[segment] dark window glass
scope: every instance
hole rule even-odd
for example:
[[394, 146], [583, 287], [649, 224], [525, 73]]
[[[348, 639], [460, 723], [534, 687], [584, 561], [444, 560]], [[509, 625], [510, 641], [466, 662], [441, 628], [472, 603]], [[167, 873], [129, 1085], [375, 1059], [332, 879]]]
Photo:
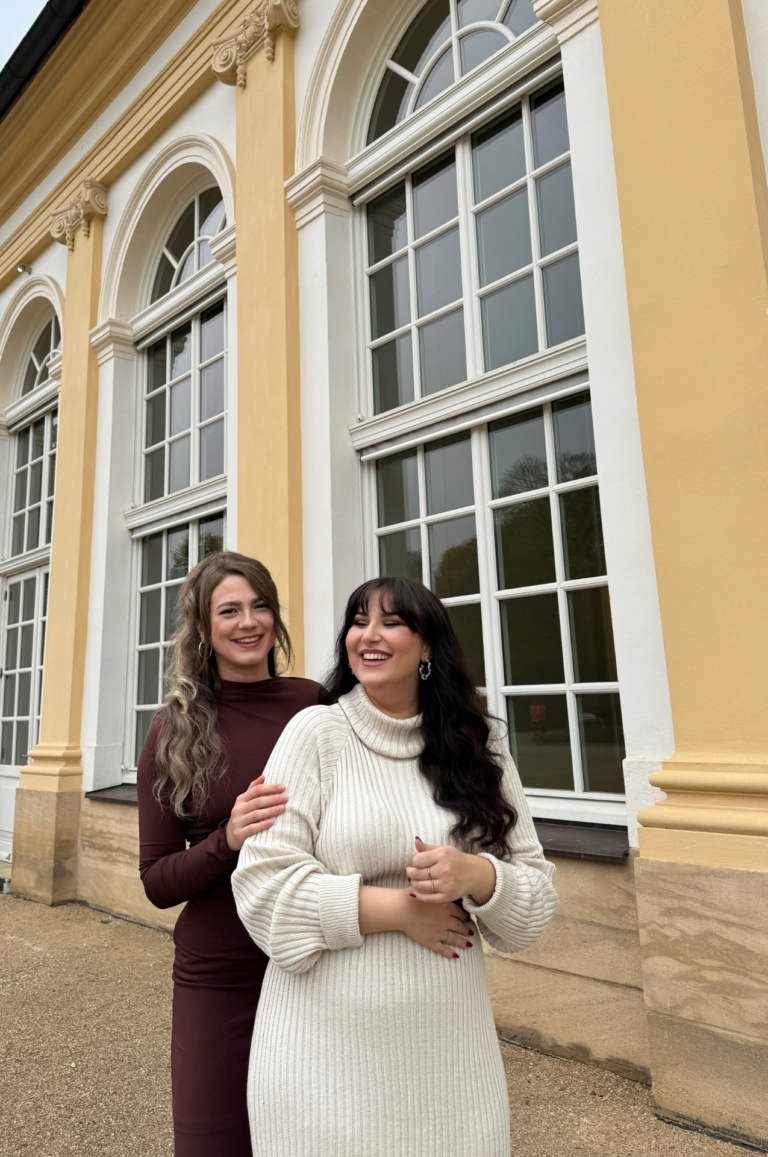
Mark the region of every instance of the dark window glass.
[[171, 333], [171, 380], [189, 371], [191, 367], [191, 321]]
[[430, 0], [419, 12], [409, 26], [398, 45], [392, 58], [395, 62], [416, 75], [420, 75], [422, 69], [441, 44], [450, 35], [451, 27], [449, 0]]
[[452, 386], [466, 379], [466, 360], [463, 309], [462, 308], [428, 323], [420, 328], [420, 349], [422, 394], [426, 395]]
[[140, 597], [140, 644], [146, 644], [160, 641], [161, 589], [157, 588], [150, 591], [142, 593]]
[[462, 74], [466, 74], [492, 56], [506, 47], [509, 43], [508, 39], [502, 33], [489, 29], [482, 29], [473, 31], [462, 37], [459, 43]]
[[403, 257], [379, 270], [369, 278], [371, 314], [371, 337], [376, 339], [410, 322], [410, 296], [408, 258]]
[[494, 511], [494, 520], [499, 589], [503, 590], [554, 582], [556, 577], [550, 506], [550, 498], [545, 497], [529, 501], [521, 502]]
[[608, 587], [598, 587], [568, 592], [569, 608], [575, 681], [580, 683], [601, 682], [617, 682], [617, 675]]
[[379, 551], [380, 573], [382, 577], [402, 577], [422, 581], [421, 533], [418, 528], [414, 528], [379, 537]]
[[419, 505], [417, 453], [414, 449], [380, 459], [376, 465], [377, 479], [378, 511], [379, 525], [383, 527], [408, 521], [419, 517]]
[[505, 668], [506, 685], [522, 685], [560, 683], [564, 682], [564, 672], [557, 593], [551, 593], [506, 600], [501, 602], [502, 620], [502, 634]]
[[472, 135], [472, 146], [475, 201], [480, 202], [510, 185], [526, 175], [525, 149], [521, 108], [517, 107], [510, 113]]
[[404, 247], [407, 242], [407, 226], [405, 184], [401, 183], [370, 202], [367, 211], [369, 250], [369, 264], [375, 264]]
[[585, 791], [619, 793], [624, 793], [622, 766], [625, 751], [620, 699], [618, 693], [594, 693], [576, 695]]
[[387, 67], [377, 93], [369, 126], [366, 143], [370, 144], [403, 120], [414, 85]]
[[471, 443], [469, 434], [459, 434], [424, 446], [427, 501], [427, 513], [431, 515], [473, 505], [474, 501]]
[[457, 228], [442, 234], [418, 248], [415, 255], [416, 261], [416, 277], [418, 308], [418, 316], [423, 317], [461, 298], [462, 292], [461, 259], [459, 232]]
[[531, 101], [531, 112], [534, 158], [534, 162], [537, 167], [568, 151], [569, 141], [564, 88], [562, 81], [557, 83], [534, 96]]
[[372, 352], [372, 359], [374, 394], [374, 411], [378, 414], [412, 401], [414, 397], [413, 358], [411, 333], [406, 333], [393, 340], [375, 348]]
[[222, 514], [218, 514], [201, 520], [199, 524], [199, 560], [211, 554], [224, 550], [224, 519]]
[[475, 687], [484, 687], [486, 682], [481, 609], [478, 603], [468, 605], [447, 605], [446, 609], [459, 641]]
[[414, 234], [417, 239], [458, 216], [458, 205], [455, 154], [451, 151], [414, 173], [412, 178], [414, 221]]
[[164, 496], [165, 448], [162, 447], [145, 456], [145, 476], [144, 499], [148, 502]]
[[219, 187], [213, 187], [200, 195], [199, 212], [200, 227], [199, 232], [200, 236], [215, 236], [223, 225], [225, 217], [225, 210], [222, 196]]
[[536, 182], [541, 256], [545, 256], [577, 241], [575, 211], [570, 162], [547, 173]]
[[542, 272], [547, 336], [547, 346], [553, 346], [583, 334], [585, 330], [581, 290], [579, 257], [577, 253], [573, 253], [559, 261], [545, 267]]
[[475, 22], [486, 21], [490, 22], [496, 19], [500, 5], [500, 0], [458, 0], [457, 7], [460, 28], [464, 28]]
[[485, 369], [489, 371], [519, 360], [538, 351], [538, 337], [534, 288], [532, 274], [518, 280], [482, 298], [481, 305]]
[[181, 433], [189, 429], [191, 421], [191, 381], [187, 379], [172, 388], [170, 392], [171, 400], [170, 408], [171, 412], [170, 431], [171, 436]]
[[485, 286], [531, 263], [532, 252], [527, 188], [523, 189], [495, 204], [477, 215], [477, 241], [480, 284]]
[[585, 393], [573, 396], [554, 403], [552, 407], [558, 482], [564, 482], [593, 475], [597, 472], [594, 439], [591, 414], [591, 404], [589, 394]]
[[156, 301], [170, 291], [175, 270], [174, 267], [165, 254], [162, 254], [158, 266], [151, 294], [151, 301]]
[[216, 477], [224, 473], [224, 420], [210, 424], [200, 431], [200, 475], [201, 481]]
[[440, 56], [427, 75], [417, 97], [414, 108], [418, 109], [422, 107], [452, 85], [455, 79], [454, 65], [452, 49], [450, 44], [445, 52]]
[[574, 787], [566, 695], [538, 695], [534, 696], [515, 696], [507, 699], [510, 749], [524, 787], [572, 791]]
[[606, 565], [601, 521], [599, 491], [597, 486], [567, 492], [560, 495], [560, 505], [565, 567], [565, 578], [578, 579], [598, 576], [606, 574]]
[[515, 36], [519, 36], [538, 22], [530, 0], [513, 0], [502, 22], [509, 27]]
[[479, 577], [475, 520], [474, 514], [461, 517], [432, 524], [428, 527], [432, 591], [440, 598], [446, 598], [479, 593]]
[[202, 314], [201, 321], [201, 360], [205, 361], [224, 350], [224, 307], [222, 301], [209, 310]]
[[219, 359], [203, 369], [201, 373], [201, 420], [206, 420], [223, 412], [224, 408], [224, 361]]
[[185, 577], [189, 568], [189, 526], [187, 524], [168, 531], [168, 550], [166, 579], [171, 580]]
[[169, 238], [166, 247], [178, 263], [188, 247], [194, 241], [195, 201], [189, 204], [180, 217]]
[[162, 532], [145, 537], [142, 542], [141, 587], [148, 586], [161, 582], [162, 578], [163, 536]]
[[142, 704], [156, 704], [159, 699], [159, 652], [154, 648], [153, 650], [139, 652], [139, 658], [137, 696], [137, 703]]
[[156, 711], [145, 711], [137, 713], [136, 730], [136, 744], [135, 755], [137, 763], [140, 756]]
[[166, 362], [167, 358], [166, 351], [167, 343], [165, 338], [148, 349], [148, 365], [147, 392], [151, 393], [165, 383], [167, 379]]

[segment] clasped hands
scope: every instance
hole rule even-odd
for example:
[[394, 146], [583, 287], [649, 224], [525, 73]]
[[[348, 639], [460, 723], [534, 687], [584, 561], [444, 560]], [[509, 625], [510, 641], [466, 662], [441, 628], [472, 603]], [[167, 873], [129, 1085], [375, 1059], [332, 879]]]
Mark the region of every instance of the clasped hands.
[[405, 873], [410, 883], [410, 896], [424, 903], [438, 904], [452, 902], [468, 895], [479, 907], [488, 902], [492, 896], [496, 885], [496, 873], [492, 863], [483, 857], [462, 852], [453, 846], [435, 846], [426, 844], [417, 836], [415, 842], [417, 851]]

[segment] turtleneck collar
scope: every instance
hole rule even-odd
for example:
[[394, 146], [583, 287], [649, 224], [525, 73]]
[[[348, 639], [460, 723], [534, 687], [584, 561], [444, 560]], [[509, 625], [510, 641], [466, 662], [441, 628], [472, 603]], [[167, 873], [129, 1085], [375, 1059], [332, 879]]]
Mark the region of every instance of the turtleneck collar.
[[413, 760], [420, 755], [424, 745], [421, 728], [422, 715], [406, 719], [395, 719], [379, 711], [370, 701], [362, 685], [358, 683], [350, 692], [340, 698], [338, 703], [356, 734], [364, 745], [376, 753], [391, 758]]

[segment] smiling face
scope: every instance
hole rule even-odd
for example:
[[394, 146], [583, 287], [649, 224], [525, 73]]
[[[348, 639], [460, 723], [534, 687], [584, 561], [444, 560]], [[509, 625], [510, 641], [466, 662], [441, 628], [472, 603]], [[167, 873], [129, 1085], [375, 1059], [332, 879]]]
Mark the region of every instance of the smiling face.
[[[225, 577], [214, 589], [210, 609], [210, 639], [205, 640], [215, 652], [219, 674], [222, 679], [240, 682], [252, 682], [269, 678], [268, 656], [276, 641], [273, 612], [254, 590], [242, 575], [233, 574]], [[198, 632], [202, 635], [202, 628], [198, 622]]]
[[374, 704], [388, 714], [404, 717], [418, 713], [418, 693], [419, 663], [430, 656], [429, 645], [396, 614], [390, 613], [382, 607], [379, 594], [374, 592], [371, 596], [367, 612], [356, 615], [346, 637], [346, 646], [350, 667]]

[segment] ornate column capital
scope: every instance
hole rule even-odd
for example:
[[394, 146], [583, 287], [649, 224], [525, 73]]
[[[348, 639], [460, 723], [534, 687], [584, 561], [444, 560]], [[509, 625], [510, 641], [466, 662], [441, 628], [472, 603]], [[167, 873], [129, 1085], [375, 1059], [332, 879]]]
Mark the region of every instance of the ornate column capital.
[[244, 88], [246, 83], [246, 63], [264, 46], [268, 61], [274, 61], [275, 37], [283, 31], [293, 34], [297, 31], [300, 22], [298, 0], [261, 0], [256, 9], [245, 18], [237, 33], [216, 40], [213, 45], [213, 70], [223, 83]]
[[74, 241], [77, 230], [81, 229], [85, 237], [89, 236], [91, 218], [95, 216], [105, 216], [107, 212], [107, 190], [95, 180], [85, 179], [82, 184], [80, 191], [67, 207], [53, 214], [51, 221], [51, 232], [54, 239], [67, 246], [71, 252], [74, 248]]
[[569, 39], [599, 18], [597, 0], [532, 0], [533, 7], [538, 18], [552, 27], [560, 43]]

